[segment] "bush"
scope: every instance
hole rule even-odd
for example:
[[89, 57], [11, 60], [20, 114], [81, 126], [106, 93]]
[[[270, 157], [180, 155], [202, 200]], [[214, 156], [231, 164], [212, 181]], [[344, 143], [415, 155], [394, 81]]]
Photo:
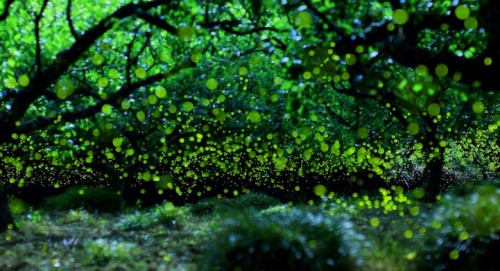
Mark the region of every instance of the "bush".
[[49, 210], [64, 211], [82, 208], [88, 210], [93, 210], [105, 212], [114, 212], [119, 211], [122, 205], [122, 201], [120, 195], [114, 190], [103, 188], [71, 188], [59, 195], [53, 196], [46, 198], [42, 206], [42, 209]]
[[428, 249], [424, 253], [424, 257], [419, 269], [428, 270], [496, 270], [497, 254], [500, 249], [500, 210], [499, 206], [500, 188], [490, 184], [484, 184], [469, 188], [469, 194], [451, 193], [444, 196], [441, 207], [436, 210], [432, 227], [435, 229], [434, 238], [428, 241]]
[[224, 226], [205, 247], [205, 252], [199, 266], [200, 270], [299, 270], [353, 270], [355, 263], [348, 250], [343, 243], [341, 225], [331, 218], [327, 218], [320, 214], [314, 214], [310, 212], [297, 209], [284, 213], [275, 213], [267, 215], [261, 215], [254, 213], [248, 213], [241, 214], [226, 222]]
[[261, 210], [280, 204], [279, 200], [271, 196], [265, 194], [259, 193], [250, 193], [239, 196], [235, 198], [215, 198], [205, 199], [191, 205], [191, 210], [194, 215], [207, 215], [215, 212], [216, 213], [237, 211], [248, 210]]

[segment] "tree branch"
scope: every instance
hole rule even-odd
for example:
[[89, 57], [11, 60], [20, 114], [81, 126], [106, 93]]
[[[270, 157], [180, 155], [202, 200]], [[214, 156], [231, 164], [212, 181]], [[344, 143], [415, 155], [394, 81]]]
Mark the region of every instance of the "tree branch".
[[41, 73], [42, 69], [41, 53], [40, 34], [40, 22], [43, 17], [43, 13], [48, 3], [48, 0], [44, 0], [40, 12], [36, 14], [34, 22], [35, 26], [34, 30], [35, 32], [36, 46], [36, 59], [37, 73]]
[[99, 23], [91, 28], [82, 35], [80, 39], [76, 40], [70, 48], [59, 53], [56, 60], [45, 69], [37, 73], [30, 81], [38, 84], [31, 84], [18, 94], [12, 106], [12, 110], [9, 115], [9, 124], [6, 130], [16, 130], [14, 123], [20, 119], [32, 103], [42, 95], [49, 86], [57, 81], [68, 69], [72, 65], [94, 44], [96, 40], [103, 36], [109, 30], [120, 20], [136, 14], [140, 10], [143, 12], [159, 6], [166, 3], [164, 0], [158, 0], [149, 2], [131, 3], [123, 6], [110, 15], [101, 20]]
[[[165, 73], [160, 73], [130, 84], [122, 86], [120, 90], [110, 95], [107, 100], [102, 100], [98, 103], [94, 105], [78, 111], [71, 111], [60, 114], [62, 122], [69, 122], [90, 117], [100, 112], [103, 105], [108, 104], [119, 105], [122, 99], [126, 98], [134, 91], [142, 87], [167, 79], [185, 69], [193, 67], [197, 64], [190, 60], [186, 60]], [[24, 123], [16, 129], [16, 132], [21, 133], [29, 133], [49, 126], [54, 123], [54, 119], [44, 116]]]
[[66, 17], [70, 31], [72, 35], [75, 39], [76, 41], [79, 37], [79, 35], [76, 31], [74, 27], [73, 22], [71, 16], [71, 12], [72, 0], [68, 0], [66, 10]]
[[9, 10], [12, 3], [14, 3], [15, 0], [6, 0], [6, 2], [4, 4], [4, 9], [2, 13], [0, 15], [0, 21], [5, 21], [9, 14]]
[[161, 29], [165, 30], [171, 34], [176, 35], [178, 30], [173, 26], [169, 24], [164, 20], [159, 17], [150, 15], [150, 14], [143, 12], [138, 12], [137, 17], [152, 25], [153, 25]]
[[326, 103], [327, 102], [323, 102], [323, 104], [325, 107], [327, 111], [333, 119], [334, 119], [341, 124], [347, 127], [352, 128], [353, 126], [347, 121], [339, 115], [334, 112]]

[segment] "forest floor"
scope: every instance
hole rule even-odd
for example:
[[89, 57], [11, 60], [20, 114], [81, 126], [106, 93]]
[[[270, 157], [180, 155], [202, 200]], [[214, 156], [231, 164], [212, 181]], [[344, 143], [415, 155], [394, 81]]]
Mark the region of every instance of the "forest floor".
[[[396, 187], [381, 189], [377, 195], [326, 196], [322, 199], [300, 205], [281, 203], [265, 195], [240, 196], [234, 199], [208, 199], [192, 205], [177, 206], [167, 203], [144, 209], [126, 208], [114, 213], [90, 211], [81, 208], [63, 211], [33, 209], [29, 207], [14, 211], [19, 230], [10, 230], [0, 234], [0, 270], [235, 270], [223, 260], [246, 244], [251, 246], [268, 241], [268, 253], [275, 246], [284, 248], [281, 252], [301, 250], [300, 243], [304, 243], [303, 261], [329, 262], [318, 249], [322, 247], [322, 242], [333, 242], [328, 237], [322, 238], [313, 234], [326, 234], [319, 228], [312, 228], [332, 220], [336, 221], [342, 242], [338, 245], [345, 248], [342, 255], [349, 254], [352, 261], [350, 267], [339, 270], [495, 270], [500, 244], [499, 238], [500, 226], [499, 196], [500, 190], [498, 186], [482, 185], [460, 192], [443, 196], [441, 200], [433, 204], [422, 203], [415, 199], [414, 195]], [[273, 233], [300, 245], [286, 247], [285, 243], [274, 238]], [[265, 264], [252, 268], [246, 262], [240, 270], [268, 270]], [[253, 251], [253, 261], [261, 260], [252, 246], [245, 251]], [[260, 217], [275, 215], [282, 219], [260, 220]], [[312, 265], [311, 270], [332, 270]], [[281, 270], [301, 270], [286, 266]], [[277, 256], [271, 253], [263, 258]], [[299, 218], [287, 220], [297, 214]], [[325, 228], [333, 234], [333, 228]], [[243, 215], [251, 219], [240, 219]], [[292, 229], [284, 235], [285, 229]], [[240, 242], [233, 242], [236, 237]]]

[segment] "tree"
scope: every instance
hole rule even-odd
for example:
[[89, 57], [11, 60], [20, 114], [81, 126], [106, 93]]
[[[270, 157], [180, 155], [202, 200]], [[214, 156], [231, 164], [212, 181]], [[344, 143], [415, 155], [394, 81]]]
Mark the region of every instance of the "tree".
[[[383, 179], [391, 184], [401, 184], [401, 173], [417, 165], [423, 167], [423, 176], [407, 186], [422, 186], [431, 201], [446, 185], [445, 168], [474, 161], [483, 170], [498, 170], [500, 148], [487, 144], [498, 134], [498, 83], [490, 79], [499, 72], [498, 25], [494, 20], [499, 4], [493, 1], [464, 1], [460, 3], [404, 1], [348, 1], [344, 2], [297, 0], [284, 3], [277, 1], [161, 1], [113, 2], [101, 7], [69, 0], [29, 2], [4, 0], [0, 6], [0, 40], [5, 49], [0, 52], [3, 88], [0, 97], [1, 144], [0, 207], [0, 231], [13, 223], [8, 211], [6, 188], [21, 187], [32, 180], [57, 188], [91, 178], [118, 189], [132, 202], [141, 193], [143, 200], [159, 194], [183, 202], [213, 195], [235, 195], [255, 190], [292, 193], [314, 193], [322, 198], [342, 178], [355, 182], [375, 183], [375, 179]], [[489, 146], [489, 152], [476, 151], [479, 146]], [[46, 174], [53, 174], [46, 180], [36, 178]]]
[[[244, 12], [253, 7], [222, 6], [217, 3], [164, 1], [134, 2], [123, 4], [118, 1], [97, 7], [89, 3], [78, 3], [71, 1], [50, 1], [26, 2], [3, 0], [0, 16], [1, 30], [0, 39], [4, 48], [0, 56], [6, 63], [2, 68], [3, 89], [0, 98], [0, 116], [2, 128], [0, 139], [5, 151], [4, 162], [13, 165], [19, 171], [24, 170], [25, 160], [39, 160], [36, 156], [52, 154], [52, 163], [59, 164], [70, 161], [74, 152], [84, 150], [90, 142], [87, 135], [77, 135], [75, 131], [88, 129], [87, 124], [99, 125], [99, 119], [114, 118], [126, 120], [131, 113], [126, 111], [129, 96], [146, 96], [152, 86], [160, 87], [162, 83], [192, 67], [203, 57], [212, 53], [220, 46], [220, 35], [250, 36], [263, 31], [275, 31], [249, 15], [235, 16], [237, 12]], [[7, 196], [3, 188], [4, 180], [0, 180], [0, 231], [13, 224], [7, 206]], [[21, 159], [8, 156], [8, 149], [25, 150], [28, 155]], [[138, 120], [143, 122], [146, 112], [140, 111], [135, 113]], [[119, 122], [104, 124], [112, 131]], [[155, 96], [162, 98], [164, 90], [160, 90]], [[80, 161], [75, 161], [71, 166], [78, 167]], [[93, 19], [86, 19], [90, 11]], [[61, 146], [70, 146], [63, 152]]]
[[[434, 2], [420, 3], [409, 1], [363, 1], [339, 3], [302, 0], [294, 2], [298, 6], [303, 5], [304, 10], [295, 15], [295, 23], [301, 25], [296, 44], [289, 51], [290, 60], [301, 64], [291, 68], [300, 71], [297, 76], [309, 87], [301, 89], [302, 93], [311, 93], [312, 87], [316, 93], [308, 97], [312, 99], [321, 98], [329, 108], [324, 109], [340, 124], [348, 127], [364, 140], [380, 139], [386, 142], [393, 137], [411, 137], [419, 144], [425, 163], [425, 172], [421, 185], [427, 192], [428, 199], [435, 199], [445, 186], [444, 172], [446, 145], [460, 139], [465, 130], [478, 128], [471, 120], [482, 117], [483, 113], [496, 111], [498, 82], [492, 79], [499, 71], [498, 31], [497, 25], [490, 20], [497, 15], [500, 6], [496, 1], [462, 1], [453, 5], [448, 2]], [[353, 110], [356, 114], [347, 114], [351, 121], [341, 116], [345, 110], [338, 108], [344, 104], [325, 100], [331, 94], [351, 97], [356, 99]], [[378, 174], [387, 174], [376, 164], [372, 164]], [[389, 128], [395, 125], [399, 128], [399, 132]], [[495, 124], [499, 120], [492, 120], [490, 124]], [[368, 110], [378, 114], [368, 114]]]

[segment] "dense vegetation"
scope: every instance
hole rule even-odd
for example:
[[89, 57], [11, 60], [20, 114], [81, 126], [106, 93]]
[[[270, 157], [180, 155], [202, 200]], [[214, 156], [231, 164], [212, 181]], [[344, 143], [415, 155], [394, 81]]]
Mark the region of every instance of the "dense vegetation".
[[[0, 231], [17, 227], [8, 207], [8, 200], [14, 197], [38, 206], [49, 196], [68, 190], [69, 195], [86, 195], [83, 187], [98, 188], [95, 201], [84, 199], [93, 209], [106, 197], [110, 206], [120, 206], [124, 203], [148, 206], [165, 200], [178, 205], [210, 198], [238, 197], [251, 192], [265, 193], [285, 202], [309, 202], [362, 192], [374, 195], [391, 188], [412, 192], [418, 201], [433, 202], [450, 186], [468, 184], [497, 177], [500, 169], [498, 135], [500, 123], [499, 93], [500, 55], [500, 2], [484, 0], [438, 1], [318, 1], [314, 0], [268, 1], [126, 1], [0, 0]], [[328, 223], [317, 225], [319, 231], [336, 228]]]

